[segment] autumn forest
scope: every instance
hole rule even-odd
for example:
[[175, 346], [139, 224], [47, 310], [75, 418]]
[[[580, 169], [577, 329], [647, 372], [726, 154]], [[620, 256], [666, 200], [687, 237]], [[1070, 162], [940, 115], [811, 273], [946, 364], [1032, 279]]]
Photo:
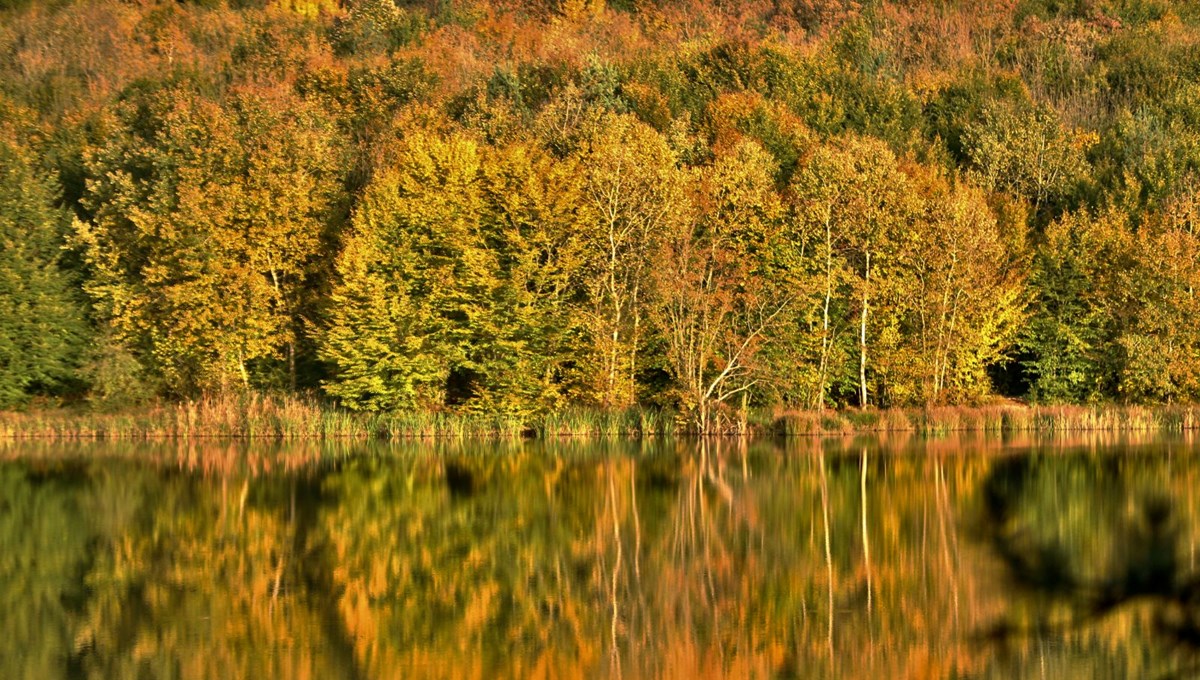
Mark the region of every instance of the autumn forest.
[[1168, 404], [1200, 400], [1200, 13], [1186, 0], [544, 0], [212, 0], [157, 2], [0, 0], [0, 409], [67, 404], [107, 410], [229, 392], [305, 395], [352, 411], [481, 413], [530, 418], [571, 408], [673, 410], [701, 429], [715, 428], [749, 406], [804, 409], [980, 404], [1004, 397], [1045, 404]]

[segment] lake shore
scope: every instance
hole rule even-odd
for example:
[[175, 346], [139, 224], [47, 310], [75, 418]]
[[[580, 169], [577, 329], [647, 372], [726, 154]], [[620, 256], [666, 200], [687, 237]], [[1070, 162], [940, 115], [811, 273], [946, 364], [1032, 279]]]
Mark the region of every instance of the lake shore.
[[[443, 412], [384, 414], [354, 412], [302, 397], [251, 394], [213, 397], [179, 402], [164, 402], [113, 412], [67, 407], [0, 412], [0, 440], [145, 440], [226, 438], [287, 441], [304, 440], [525, 439], [696, 436], [674, 412], [638, 408], [616, 411], [576, 409], [532, 417]], [[828, 411], [822, 412], [759, 408], [747, 414], [744, 431], [750, 436], [837, 436], [892, 432], [934, 436], [960, 432], [1005, 433], [1124, 432], [1180, 432], [1200, 429], [1200, 405], [1129, 406], [1125, 405], [1028, 405], [1007, 401], [997, 405]]]

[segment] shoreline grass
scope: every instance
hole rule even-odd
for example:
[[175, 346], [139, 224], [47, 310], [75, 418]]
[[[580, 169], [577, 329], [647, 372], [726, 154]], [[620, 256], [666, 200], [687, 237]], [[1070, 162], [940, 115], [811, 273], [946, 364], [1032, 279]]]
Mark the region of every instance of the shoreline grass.
[[[694, 436], [673, 412], [638, 408], [616, 411], [570, 409], [535, 418], [444, 412], [400, 414], [374, 414], [351, 412], [307, 397], [245, 394], [216, 396], [181, 402], [163, 402], [115, 413], [69, 408], [34, 409], [20, 412], [0, 412], [0, 440], [123, 440], [256, 439], [282, 441], [312, 440], [535, 439]], [[748, 435], [759, 437], [836, 436], [900, 432], [932, 437], [964, 432], [984, 433], [1173, 432], [1200, 430], [1200, 404], [1157, 406], [1030, 406], [1008, 403], [995, 406], [868, 410], [812, 411], [758, 410], [748, 415]]]
[[389, 414], [352, 412], [314, 399], [289, 395], [277, 396], [252, 393], [214, 396], [179, 402], [163, 402], [116, 412], [95, 411], [84, 408], [49, 408], [0, 412], [0, 440], [127, 440], [254, 439], [282, 441], [346, 439], [350, 440], [495, 439], [635, 437], [669, 436], [676, 432], [673, 414], [651, 409], [630, 409], [619, 411], [572, 409], [533, 419], [502, 415], [444, 412], [429, 412]]
[[1148, 406], [1113, 405], [1037, 405], [1005, 404], [993, 406], [965, 407], [934, 407], [913, 409], [853, 410], [818, 412], [797, 411], [773, 413], [765, 427], [762, 417], [756, 423], [771, 434], [782, 436], [821, 436], [900, 432], [913, 433], [931, 437], [965, 432], [999, 434], [1011, 433], [1156, 432], [1168, 433], [1200, 430], [1200, 404]]

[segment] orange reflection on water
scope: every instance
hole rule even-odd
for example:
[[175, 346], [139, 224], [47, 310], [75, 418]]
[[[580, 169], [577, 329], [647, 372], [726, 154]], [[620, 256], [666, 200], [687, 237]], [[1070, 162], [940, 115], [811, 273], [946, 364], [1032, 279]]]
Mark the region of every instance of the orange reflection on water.
[[1014, 591], [980, 532], [981, 490], [999, 461], [1018, 457], [1032, 462], [1020, 516], [1082, 560], [1118, 551], [1111, 520], [1148, 488], [1178, 500], [1185, 558], [1194, 560], [1193, 515], [1197, 469], [1194, 438], [1079, 433], [1057, 438], [992, 438], [969, 434], [929, 440], [904, 435], [841, 439], [477, 443], [391, 446], [382, 444], [261, 446], [245, 443], [1, 445], [0, 602], [9, 613], [0, 658], [7, 677], [342, 677], [516, 678], [1019, 677], [1044, 669], [1054, 677], [1090, 677], [1118, 666], [1131, 675], [1170, 670], [1180, 661], [1156, 642], [1133, 610], [1063, 634], [1011, 636], [999, 644], [983, 636], [997, 621], [1030, 620], [1045, 605]]

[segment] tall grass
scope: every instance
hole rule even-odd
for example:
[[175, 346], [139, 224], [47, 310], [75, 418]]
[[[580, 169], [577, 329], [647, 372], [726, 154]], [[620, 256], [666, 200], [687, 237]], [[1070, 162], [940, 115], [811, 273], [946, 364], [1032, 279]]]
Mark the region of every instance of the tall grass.
[[929, 436], [937, 436], [960, 432], [1005, 433], [1140, 432], [1180, 432], [1200, 429], [1200, 405], [1144, 406], [1038, 406], [1004, 405], [977, 407], [935, 407], [924, 409], [897, 409], [866, 411], [828, 411], [823, 413], [800, 411], [776, 411], [757, 414], [753, 422], [758, 431], [785, 436], [822, 435], [841, 435], [863, 433], [908, 432]]
[[231, 438], [288, 441], [314, 439], [376, 439], [403, 440], [461, 438], [518, 439], [536, 437], [642, 437], [674, 434], [675, 423], [672, 414], [637, 408], [622, 411], [570, 410], [538, 418], [449, 412], [428, 412], [385, 414], [356, 413], [305, 397], [248, 393], [219, 395], [181, 402], [161, 403], [117, 413], [64, 409], [43, 409], [24, 412], [0, 412], [0, 439], [103, 440], [191, 439]]
[[[157, 404], [119, 413], [64, 409], [46, 409], [23, 412], [0, 412], [0, 439], [99, 440], [193, 439], [362, 440], [481, 439], [655, 437], [691, 434], [673, 412], [635, 408], [614, 411], [570, 409], [538, 417], [439, 412], [396, 414], [370, 414], [347, 411], [312, 398], [249, 393], [212, 396], [196, 400]], [[939, 407], [924, 409], [856, 410], [820, 412], [765, 410], [750, 414], [750, 433], [760, 436], [832, 436], [875, 433], [909, 433], [933, 437], [962, 432], [984, 433], [1173, 432], [1200, 430], [1200, 405], [1149, 407], [1127, 406], [1038, 406], [1005, 405], [980, 407]]]

